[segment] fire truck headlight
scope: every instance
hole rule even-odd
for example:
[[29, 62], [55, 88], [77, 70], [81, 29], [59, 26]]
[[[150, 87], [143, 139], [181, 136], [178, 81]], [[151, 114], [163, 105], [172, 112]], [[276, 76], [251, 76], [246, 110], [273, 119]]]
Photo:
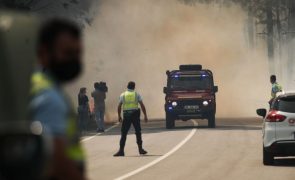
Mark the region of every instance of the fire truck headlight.
[[175, 107], [177, 106], [177, 102], [173, 101], [175, 102], [172, 102], [172, 106]]
[[203, 105], [205, 106], [209, 106], [207, 105], [209, 104], [208, 101], [203, 101]]

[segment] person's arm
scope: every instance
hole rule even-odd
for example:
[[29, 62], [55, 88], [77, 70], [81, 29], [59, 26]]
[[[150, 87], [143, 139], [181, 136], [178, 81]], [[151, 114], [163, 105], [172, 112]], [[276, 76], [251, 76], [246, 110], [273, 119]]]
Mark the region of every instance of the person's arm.
[[283, 91], [283, 89], [281, 85], [278, 85], [278, 91], [281, 92]]
[[88, 112], [90, 115], [90, 108], [89, 103], [89, 99], [87, 95], [85, 95], [85, 98], [86, 102], [85, 103], [87, 107]]
[[63, 106], [61, 101], [51, 97], [55, 97], [51, 95], [53, 94], [47, 93], [49, 94], [44, 94], [37, 97], [32, 101], [31, 105], [33, 114], [32, 117], [34, 121], [40, 121], [44, 128], [44, 132], [53, 136], [53, 161], [51, 169], [52, 169], [52, 176], [56, 176], [60, 179], [67, 179], [84, 180], [83, 175], [74, 162], [67, 157], [66, 152], [66, 143], [64, 139], [66, 135], [67, 124], [65, 111], [63, 110]]
[[81, 104], [80, 99], [80, 94], [78, 94], [78, 105], [80, 105]]
[[103, 96], [104, 101], [106, 98], [106, 93], [104, 91]]
[[147, 122], [148, 122], [148, 119], [145, 106], [143, 102], [144, 101], [140, 101], [139, 103], [141, 107], [141, 109], [144, 115], [144, 121]]
[[118, 118], [119, 122], [122, 122], [122, 118], [121, 114], [122, 108], [122, 102], [119, 102], [118, 109]]

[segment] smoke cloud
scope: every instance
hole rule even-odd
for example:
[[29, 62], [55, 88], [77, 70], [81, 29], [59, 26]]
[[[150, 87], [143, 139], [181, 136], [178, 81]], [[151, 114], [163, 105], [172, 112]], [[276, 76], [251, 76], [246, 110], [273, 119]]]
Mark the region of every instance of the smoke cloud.
[[110, 119], [115, 120], [119, 95], [126, 89], [128, 81], [132, 80], [137, 83], [137, 90], [143, 97], [150, 118], [164, 118], [164, 95], [162, 91], [166, 83], [166, 70], [177, 69], [180, 64], [202, 64], [204, 68], [213, 70], [215, 80], [215, 84], [219, 86], [219, 91], [217, 95], [217, 117], [236, 117], [255, 116], [255, 109], [259, 107], [266, 107], [270, 92], [268, 65], [264, 45], [258, 43], [255, 51], [248, 48], [245, 27], [246, 15], [240, 8], [235, 6], [223, 8], [216, 6], [202, 5], [188, 6], [176, 0], [103, 0], [96, 9], [98, 13], [92, 25], [85, 30], [85, 71], [82, 77], [68, 88], [75, 99], [80, 87], [84, 86], [88, 88], [88, 95], [93, 89], [93, 82], [98, 81], [106, 81], [109, 87], [109, 92], [107, 96], [107, 111]]

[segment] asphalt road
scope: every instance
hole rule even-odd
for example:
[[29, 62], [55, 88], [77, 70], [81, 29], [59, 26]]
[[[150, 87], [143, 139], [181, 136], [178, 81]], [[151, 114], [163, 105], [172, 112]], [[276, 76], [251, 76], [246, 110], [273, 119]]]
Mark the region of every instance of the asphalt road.
[[148, 124], [142, 123], [144, 148], [149, 152], [147, 156], [139, 156], [138, 154], [134, 131], [132, 130], [127, 140], [125, 152], [126, 157], [113, 157], [113, 154], [117, 151], [120, 137], [120, 125], [114, 125], [108, 132], [94, 136], [90, 135], [84, 138], [83, 143], [87, 153], [88, 161], [88, 176], [90, 180], [127, 179], [153, 179], [151, 180], [175, 179], [222, 180], [220, 179], [259, 180], [295, 180], [295, 159], [289, 158], [277, 159], [274, 166], [263, 166], [262, 160], [261, 119], [249, 118], [218, 118], [216, 129], [208, 129], [206, 126], [207, 122], [201, 120], [184, 122], [180, 121], [176, 123], [177, 129], [167, 131], [164, 127], [164, 120], [158, 120], [150, 121]]

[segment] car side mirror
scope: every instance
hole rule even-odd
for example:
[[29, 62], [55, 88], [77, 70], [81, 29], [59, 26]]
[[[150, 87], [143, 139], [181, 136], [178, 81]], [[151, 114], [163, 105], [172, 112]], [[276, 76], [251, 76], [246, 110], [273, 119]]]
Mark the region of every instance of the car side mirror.
[[218, 91], [218, 86], [214, 86], [213, 90], [216, 94]]
[[267, 111], [266, 109], [257, 109], [256, 111], [257, 115], [262, 116], [264, 118], [265, 118]]
[[167, 87], [164, 87], [163, 89], [163, 93], [166, 94], [168, 93], [168, 91]]

